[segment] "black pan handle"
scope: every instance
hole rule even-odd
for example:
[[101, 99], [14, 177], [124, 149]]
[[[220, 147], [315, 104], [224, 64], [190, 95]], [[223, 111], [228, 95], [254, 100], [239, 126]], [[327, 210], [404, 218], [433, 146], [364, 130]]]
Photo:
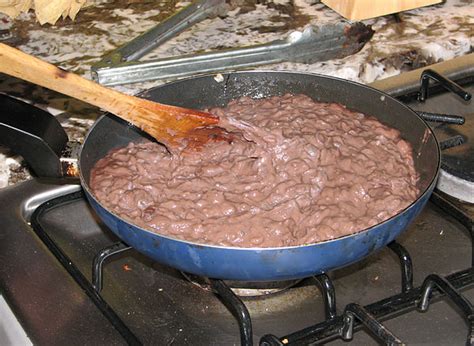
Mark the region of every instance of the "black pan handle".
[[49, 113], [29, 104], [0, 93], [0, 144], [10, 148], [14, 152], [22, 156], [30, 166], [35, 174], [40, 177], [63, 177], [63, 172], [62, 165], [60, 161], [60, 156], [67, 143], [68, 139], [67, 135], [62, 127], [55, 117]]

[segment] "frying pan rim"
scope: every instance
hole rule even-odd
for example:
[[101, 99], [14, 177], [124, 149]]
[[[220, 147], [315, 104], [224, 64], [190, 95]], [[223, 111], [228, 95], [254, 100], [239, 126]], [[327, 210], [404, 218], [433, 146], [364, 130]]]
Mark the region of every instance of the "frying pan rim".
[[82, 188], [86, 191], [87, 195], [106, 211], [119, 220], [141, 231], [173, 241], [185, 243], [192, 246], [239, 251], [277, 251], [290, 250], [299, 248], [317, 246], [328, 243], [351, 237], [360, 236], [393, 220], [411, 208], [427, 194], [431, 192], [438, 178], [441, 165], [441, 152], [439, 144], [434, 132], [424, 119], [421, 117], [408, 106], [390, 95], [382, 91], [360, 83], [336, 77], [314, 73], [270, 70], [247, 70], [224, 73], [212, 73], [189, 77], [163, 84], [143, 91], [137, 94], [137, 96], [144, 96], [149, 91], [173, 84], [185, 82], [186, 80], [206, 78], [214, 78], [218, 75], [253, 74], [257, 73], [298, 75], [313, 76], [320, 78], [333, 80], [354, 85], [357, 87], [366, 88], [375, 92], [396, 102], [421, 121], [433, 138], [436, 146], [436, 153], [437, 163], [435, 172], [431, 180], [423, 192], [413, 201], [407, 206], [396, 214], [385, 220], [372, 226], [347, 235], [314, 243], [290, 246], [272, 247], [247, 247], [227, 246], [212, 244], [205, 244], [186, 240], [158, 233], [141, 227], [137, 225], [107, 208], [98, 200], [92, 192], [82, 173], [82, 154], [84, 146], [94, 129], [100, 121], [106, 117], [115, 116], [110, 113], [106, 113], [96, 120], [87, 133], [81, 148], [79, 156], [79, 175]]

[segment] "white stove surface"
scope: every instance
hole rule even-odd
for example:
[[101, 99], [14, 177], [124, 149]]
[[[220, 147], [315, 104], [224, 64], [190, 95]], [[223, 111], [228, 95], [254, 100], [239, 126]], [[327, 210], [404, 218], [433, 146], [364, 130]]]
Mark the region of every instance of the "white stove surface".
[[437, 184], [437, 188], [442, 191], [451, 196], [463, 201], [470, 203], [474, 203], [474, 183], [464, 179], [461, 179], [441, 169]]
[[0, 295], [0, 345], [5, 346], [24, 346], [33, 345], [23, 329], [21, 325], [17, 319], [2, 295]]

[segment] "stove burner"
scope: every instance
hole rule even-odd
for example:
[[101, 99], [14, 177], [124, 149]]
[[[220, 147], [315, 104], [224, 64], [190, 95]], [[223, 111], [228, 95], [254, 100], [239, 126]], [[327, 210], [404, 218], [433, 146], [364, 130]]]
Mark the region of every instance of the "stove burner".
[[[436, 135], [440, 138], [459, 137], [464, 141], [461, 145], [444, 150], [442, 156], [442, 171], [438, 183], [438, 188], [442, 191], [459, 199], [470, 203], [474, 203], [474, 114], [474, 107], [465, 107], [470, 109], [465, 115], [465, 124], [461, 126], [447, 125], [441, 125], [435, 128]], [[474, 90], [474, 86], [470, 88]]]
[[[243, 297], [257, 297], [268, 296], [273, 294], [282, 292], [290, 288], [295, 286], [303, 280], [300, 279], [298, 280], [292, 280], [268, 282], [254, 282], [232, 281], [224, 281], [227, 286], [238, 296]], [[117, 255], [133, 250], [133, 248], [121, 242], [118, 242], [104, 248], [94, 257], [92, 269], [92, 285], [99, 294], [103, 287], [103, 271], [106, 260]], [[204, 290], [211, 292], [212, 290], [212, 284], [210, 279], [183, 272], [180, 272], [185, 279], [194, 285]]]
[[[285, 291], [295, 286], [303, 280], [288, 280], [286, 281], [264, 282], [250, 282], [228, 281], [224, 281], [227, 286], [239, 297], [264, 297]], [[212, 289], [212, 285], [209, 279], [187, 273], [181, 272], [181, 273], [188, 281], [204, 290], [211, 291]]]
[[[447, 194], [465, 202], [474, 203], [474, 147], [474, 108], [472, 104], [471, 96], [474, 91], [474, 76], [463, 80], [463, 88], [431, 70], [424, 70], [421, 77], [422, 85], [417, 99], [423, 103], [409, 104], [426, 120], [432, 122], [432, 126], [436, 136], [441, 145], [442, 155], [441, 169], [437, 188]], [[433, 78], [442, 86], [452, 92], [439, 94], [428, 97], [428, 86], [429, 78]], [[458, 117], [448, 116], [448, 122], [440, 122], [441, 117], [433, 117], [430, 112], [450, 114], [454, 108], [461, 112]], [[427, 117], [422, 115], [428, 113]]]

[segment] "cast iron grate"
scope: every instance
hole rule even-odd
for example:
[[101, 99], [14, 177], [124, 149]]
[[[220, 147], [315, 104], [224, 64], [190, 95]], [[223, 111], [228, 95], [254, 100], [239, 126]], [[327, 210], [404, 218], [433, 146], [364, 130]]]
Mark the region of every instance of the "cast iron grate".
[[[315, 276], [316, 282], [325, 298], [326, 320], [286, 336], [264, 335], [259, 344], [267, 346], [290, 344], [294, 345], [322, 343], [337, 338], [351, 340], [353, 334], [364, 327], [373, 333], [377, 340], [386, 344], [402, 344], [403, 342], [385, 327], [381, 322], [416, 309], [427, 311], [430, 302], [446, 296], [458, 306], [463, 313], [470, 327], [467, 340], [468, 345], [474, 345], [473, 328], [474, 313], [472, 305], [459, 291], [474, 285], [474, 271], [472, 267], [456, 272], [445, 277], [432, 274], [428, 276], [420, 287], [413, 288], [413, 269], [411, 257], [406, 249], [395, 241], [387, 245], [398, 257], [401, 268], [401, 293], [386, 298], [365, 306], [361, 306], [355, 303], [348, 304], [341, 315], [336, 314], [336, 292], [331, 279], [325, 274]], [[92, 283], [86, 278], [56, 243], [48, 235], [40, 223], [41, 216], [49, 210], [84, 197], [83, 192], [77, 192], [48, 201], [37, 208], [32, 217], [31, 224], [36, 233], [74, 279], [85, 291], [104, 315], [130, 345], [142, 344], [139, 340], [101, 296], [102, 272], [107, 259], [130, 250], [129, 246], [120, 242], [111, 244], [96, 255], [92, 264]], [[251, 345], [253, 341], [251, 317], [244, 303], [224, 281], [210, 279], [211, 285], [223, 303], [238, 320], [242, 345]], [[443, 203], [437, 200], [437, 204]]]
[[49, 211], [64, 204], [69, 203], [76, 200], [85, 198], [83, 191], [68, 194], [48, 201], [40, 205], [34, 212], [31, 218], [31, 225], [34, 231], [52, 253], [77, 283], [86, 293], [103, 314], [121, 335], [129, 345], [141, 345], [141, 343], [128, 327], [102, 297], [99, 293], [73, 262], [48, 234], [42, 225], [40, 221], [43, 215]]
[[[282, 345], [299, 345], [323, 343], [339, 337], [345, 340], [351, 340], [354, 331], [360, 330], [364, 326], [371, 331], [380, 343], [390, 345], [405, 344], [386, 328], [380, 322], [417, 309], [422, 312], [427, 311], [430, 302], [437, 300], [444, 296], [451, 300], [463, 313], [469, 327], [467, 345], [474, 345], [473, 331], [473, 306], [459, 291], [474, 285], [474, 272], [473, 267], [456, 272], [445, 277], [433, 274], [427, 276], [421, 286], [412, 288], [413, 271], [410, 257], [406, 249], [396, 242], [392, 242], [388, 247], [398, 255], [402, 269], [401, 293], [378, 301], [363, 307], [353, 303], [347, 305], [342, 315], [327, 320], [291, 334], [281, 337], [277, 337], [273, 335], [266, 335], [260, 340], [260, 344], [265, 346]], [[322, 294], [327, 294], [323, 287]], [[471, 243], [474, 239], [471, 232]]]

